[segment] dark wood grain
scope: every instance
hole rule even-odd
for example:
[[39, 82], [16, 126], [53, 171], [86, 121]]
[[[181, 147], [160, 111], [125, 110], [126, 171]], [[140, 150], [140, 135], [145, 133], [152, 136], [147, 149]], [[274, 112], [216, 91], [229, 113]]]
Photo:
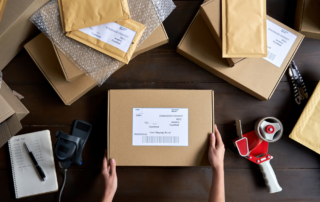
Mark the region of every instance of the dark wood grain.
[[[115, 197], [114, 202], [132, 201], [133, 202], [199, 202], [207, 202], [208, 196], [212, 176], [211, 169], [183, 168], [118, 168], [117, 172], [119, 179], [119, 186]], [[274, 194], [269, 194], [263, 180], [261, 172], [257, 169], [225, 169], [226, 197], [226, 201], [231, 202], [266, 201], [294, 201], [301, 202], [305, 201], [312, 202], [318, 202], [320, 197], [319, 187], [320, 169], [276, 169], [275, 172], [278, 178], [280, 184], [283, 188], [282, 192]], [[100, 175], [100, 169], [86, 169], [78, 170], [69, 170], [67, 174], [67, 182], [62, 197], [62, 201], [97, 201], [101, 200], [104, 185]], [[9, 170], [0, 170], [0, 178], [2, 182], [0, 185], [1, 190], [0, 201], [15, 201], [13, 193], [12, 179]], [[49, 194], [36, 196], [31, 198], [19, 199], [20, 202], [29, 201], [45, 201], [52, 202], [57, 200], [58, 193]], [[62, 184], [62, 170], [58, 170], [57, 173], [59, 184]]]
[[[300, 115], [306, 103], [298, 107], [294, 102], [288, 75], [284, 76], [281, 81], [270, 101], [262, 102], [211, 74], [187, 59], [176, 53], [176, 48], [202, 2], [198, 0], [176, 0], [177, 9], [163, 22], [171, 42], [160, 47], [140, 55], [119, 70], [108, 79], [105, 84], [92, 90], [71, 106], [65, 106], [24, 49], [4, 69], [4, 79], [10, 87], [26, 97], [22, 101], [31, 112], [22, 122], [24, 127], [20, 134], [50, 129], [53, 144], [55, 140], [54, 133], [59, 130], [69, 133], [74, 119], [81, 119], [92, 123], [94, 128], [83, 154], [83, 166], [71, 166], [68, 172], [68, 177], [62, 201], [99, 201], [103, 193], [103, 183], [99, 175], [106, 142], [107, 95], [108, 89], [134, 89], [138, 88], [165, 89], [213, 89], [215, 93], [215, 119], [221, 132], [227, 148], [225, 158], [226, 198], [228, 202], [266, 201], [297, 202], [308, 201], [312, 202], [320, 201], [319, 182], [320, 176], [320, 160], [318, 155], [307, 148], [295, 142], [288, 137]], [[167, 168], [145, 167], [118, 167], [119, 187], [114, 201], [163, 202], [161, 201], [184, 202], [207, 201], [211, 179], [211, 168]], [[276, 116], [283, 122], [285, 131], [281, 140], [269, 145], [269, 153], [275, 157], [271, 162], [283, 191], [272, 195], [268, 194], [258, 166], [240, 157], [229, 150], [232, 146], [231, 142], [236, 133], [234, 123], [234, 119], [242, 119], [244, 133], [253, 130], [254, 124], [257, 119], [266, 116]], [[320, 40], [305, 39], [294, 58], [306, 83], [310, 95], [320, 79]], [[15, 201], [13, 187], [10, 162], [7, 144], [0, 149], [0, 201]], [[267, 0], [267, 14], [288, 26], [293, 28], [296, 1], [288, 0]], [[57, 201], [57, 193], [48, 194], [19, 200], [20, 201]], [[59, 185], [62, 181], [62, 171], [58, 166], [56, 161]]]

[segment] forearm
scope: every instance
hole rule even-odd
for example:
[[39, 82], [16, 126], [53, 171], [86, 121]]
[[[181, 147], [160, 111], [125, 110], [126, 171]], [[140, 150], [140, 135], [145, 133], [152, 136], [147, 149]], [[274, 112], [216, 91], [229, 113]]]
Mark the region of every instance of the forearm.
[[222, 167], [217, 169], [213, 170], [212, 179], [212, 184], [211, 186], [209, 198], [209, 202], [225, 202], [225, 191], [224, 176], [224, 172], [223, 165]]

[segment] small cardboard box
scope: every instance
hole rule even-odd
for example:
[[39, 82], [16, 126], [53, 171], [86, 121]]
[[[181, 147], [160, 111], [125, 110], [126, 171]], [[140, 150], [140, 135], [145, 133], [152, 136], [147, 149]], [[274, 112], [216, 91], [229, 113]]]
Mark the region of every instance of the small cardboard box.
[[22, 128], [22, 126], [20, 122], [29, 112], [24, 106], [18, 98], [14, 96], [12, 91], [3, 80], [1, 85], [0, 92], [0, 148], [13, 136], [19, 132]]
[[295, 25], [294, 25], [296, 30], [303, 34], [307, 37], [316, 39], [320, 39], [320, 11], [319, 13], [320, 7], [320, 2], [317, 0], [298, 0], [297, 3], [296, 10]]
[[[209, 134], [214, 131], [214, 94], [212, 90], [178, 90], [148, 89], [139, 89], [137, 90], [110, 90], [108, 94], [108, 107], [107, 140], [108, 158], [115, 158], [118, 166], [209, 166], [207, 153], [209, 144], [208, 140]], [[132, 138], [153, 139], [157, 138], [157, 142], [165, 144], [161, 139], [170, 138], [170, 134], [174, 134], [172, 127], [164, 129], [167, 124], [162, 124], [170, 118], [169, 123], [171, 120], [177, 120], [179, 126], [180, 140], [175, 143], [182, 143], [181, 138], [187, 137], [188, 144], [184, 145], [172, 145], [172, 141], [167, 142], [167, 146], [161, 145], [152, 145], [137, 146]], [[134, 122], [140, 115], [151, 109], [154, 110], [155, 108], [163, 113], [163, 115], [159, 114], [159, 118], [153, 118], [143, 117], [143, 124], [147, 124], [148, 137], [143, 134], [134, 132], [135, 127], [142, 131], [144, 127]], [[183, 109], [188, 111], [186, 116], [175, 116], [181, 117], [179, 121], [162, 110], [166, 110], [175, 111]], [[136, 108], [144, 110], [137, 113]]]
[[197, 13], [196, 17], [195, 17], [178, 46], [177, 51], [179, 53], [190, 60], [194, 62], [208, 71], [225, 80], [231, 84], [254, 96], [259, 99], [264, 101], [270, 99], [282, 77], [285, 73], [287, 68], [299, 47], [304, 37], [303, 35], [275, 20], [268, 16], [267, 19], [284, 32], [296, 35], [296, 38], [281, 64], [280, 68], [263, 58], [247, 58], [236, 64], [234, 68], [225, 68], [229, 66], [225, 59], [222, 56], [221, 49], [214, 39], [209, 29], [199, 13]]
[[[219, 45], [220, 49], [222, 49], [222, 26], [221, 5], [221, 0], [211, 0], [201, 5], [200, 9], [200, 13], [202, 17], [210, 31], [218, 45]], [[241, 61], [246, 58], [225, 58], [230, 66], [231, 67], [232, 67], [237, 63]]]
[[29, 18], [42, 6], [50, 0], [8, 0], [0, 23], [0, 70], [2, 70], [15, 56], [23, 47], [25, 43], [32, 39], [39, 32], [37, 28], [29, 21]]
[[[96, 86], [97, 84], [91, 77], [84, 74], [80, 71], [81, 73], [72, 80], [72, 82], [67, 81], [66, 78], [72, 78], [76, 74], [68, 74], [68, 73], [77, 71], [78, 68], [57, 48], [53, 46], [51, 42], [44, 34], [40, 34], [24, 46], [25, 48], [43, 74], [60, 97], [65, 105], [70, 105]], [[150, 50], [164, 44], [168, 43], [168, 38], [162, 24], [135, 50], [134, 57], [140, 54]], [[62, 72], [61, 67], [63, 70]]]

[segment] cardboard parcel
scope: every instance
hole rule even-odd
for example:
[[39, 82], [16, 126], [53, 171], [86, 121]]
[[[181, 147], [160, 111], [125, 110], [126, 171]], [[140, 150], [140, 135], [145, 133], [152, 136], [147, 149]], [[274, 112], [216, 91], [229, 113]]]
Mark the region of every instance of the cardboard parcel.
[[[267, 15], [268, 37], [268, 41], [269, 53], [267, 58], [247, 58], [236, 64], [233, 68], [229, 68], [227, 61], [222, 56], [222, 52], [219, 46], [216, 42], [205, 22], [198, 12], [196, 16], [187, 30], [179, 45], [178, 44], [177, 52], [217, 76], [225, 80], [231, 84], [237, 87], [261, 100], [269, 100], [274, 92], [292, 59], [299, 47], [304, 37], [303, 35], [288, 27], [268, 16]], [[281, 42], [283, 40], [286, 42]]]
[[0, 70], [2, 70], [16, 55], [23, 48], [24, 44], [30, 40], [37, 35], [39, 31], [28, 19], [41, 7], [50, 0], [8, 0], [6, 4], [2, 18], [0, 22]]
[[107, 140], [108, 158], [115, 158], [118, 166], [209, 166], [207, 154], [209, 144], [208, 141], [209, 136], [214, 130], [214, 94], [212, 90], [173, 90], [151, 89], [139, 89], [135, 90], [110, 90], [108, 94], [108, 107]]
[[[58, 48], [54, 46], [51, 42], [44, 34], [40, 34], [24, 46], [25, 48], [46, 78], [62, 100], [66, 105], [70, 105], [96, 86], [97, 84], [91, 77], [86, 75], [77, 68]], [[168, 43], [168, 37], [164, 28], [162, 24], [135, 50], [133, 57], [135, 57], [140, 54], [146, 52], [159, 46]]]
[[320, 7], [320, 1], [316, 0], [298, 0], [297, 3], [296, 11], [295, 24], [295, 29], [303, 34], [307, 37], [316, 39], [320, 39], [320, 15], [319, 11]]
[[0, 148], [13, 136], [17, 134], [22, 128], [22, 126], [20, 122], [29, 112], [21, 102], [16, 96], [14, 96], [13, 92], [4, 81], [2, 81], [0, 91]]

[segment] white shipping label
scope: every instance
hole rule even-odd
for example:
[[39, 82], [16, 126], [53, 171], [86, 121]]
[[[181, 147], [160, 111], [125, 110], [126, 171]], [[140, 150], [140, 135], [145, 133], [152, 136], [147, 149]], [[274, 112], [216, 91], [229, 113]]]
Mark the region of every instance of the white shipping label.
[[132, 145], [135, 146], [188, 146], [188, 108], [133, 108], [133, 116], [132, 139]]
[[124, 52], [127, 53], [134, 38], [136, 34], [136, 32], [120, 25], [114, 22], [109, 23], [96, 26], [80, 29], [78, 30], [90, 36], [100, 40], [119, 49]]
[[267, 37], [268, 55], [265, 59], [276, 66], [280, 68], [291, 48], [295, 41], [297, 37], [297, 36], [287, 30], [276, 24], [268, 20], [267, 21]]

